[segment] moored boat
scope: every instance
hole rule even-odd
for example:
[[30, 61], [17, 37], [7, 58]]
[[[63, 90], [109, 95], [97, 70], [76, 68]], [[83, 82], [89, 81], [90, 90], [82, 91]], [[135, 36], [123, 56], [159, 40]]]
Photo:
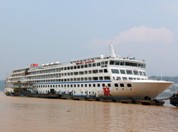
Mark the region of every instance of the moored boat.
[[178, 107], [178, 93], [174, 93], [169, 99], [170, 99], [170, 104], [172, 104], [174, 106]]
[[111, 100], [111, 101], [130, 100], [134, 101], [141, 100], [154, 100], [156, 96], [171, 86], [172, 82], [167, 81], [149, 80], [146, 73], [146, 62], [143, 60], [138, 60], [134, 58], [125, 58], [116, 56], [113, 48], [111, 45], [111, 56], [102, 56], [73, 61], [66, 63], [62, 63], [56, 62], [45, 64], [33, 64], [29, 67], [13, 70], [11, 74], [7, 77], [6, 82], [5, 93], [8, 95], [24, 96], [53, 97], [49, 93], [53, 92], [53, 96], [61, 98], [79, 99], [90, 100], [102, 100], [106, 101]]

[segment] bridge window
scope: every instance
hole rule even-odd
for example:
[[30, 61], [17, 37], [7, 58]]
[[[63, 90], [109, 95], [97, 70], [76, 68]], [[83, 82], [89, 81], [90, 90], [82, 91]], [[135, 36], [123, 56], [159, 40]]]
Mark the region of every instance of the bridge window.
[[120, 62], [120, 65], [125, 65], [125, 63], [124, 62]]
[[132, 70], [126, 70], [127, 74], [132, 75], [132, 73], [133, 75]]
[[133, 71], [134, 75], [139, 75], [138, 71], [135, 70]]
[[117, 74], [119, 74], [119, 70], [117, 69], [111, 69], [112, 73]]
[[110, 65], [114, 65], [114, 61], [110, 61]]
[[121, 75], [122, 74], [126, 74], [125, 71], [126, 70], [120, 70]]
[[142, 72], [140, 71], [139, 72], [139, 73], [142, 77]]
[[137, 63], [127, 62], [125, 62], [125, 65], [128, 66], [132, 66], [137, 67]]
[[119, 61], [115, 61], [115, 65], [120, 65], [120, 62]]

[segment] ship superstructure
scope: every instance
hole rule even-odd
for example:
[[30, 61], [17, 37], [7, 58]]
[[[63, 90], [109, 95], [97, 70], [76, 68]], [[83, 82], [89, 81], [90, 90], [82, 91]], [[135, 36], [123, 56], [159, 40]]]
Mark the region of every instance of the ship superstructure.
[[13, 93], [17, 91], [22, 94], [28, 93], [29, 94], [41, 94], [46, 95], [52, 92], [62, 97], [69, 95], [69, 97], [77, 99], [99, 99], [108, 98], [114, 100], [130, 99], [133, 100], [149, 99], [153, 99], [171, 85], [172, 85], [172, 82], [164, 81], [149, 80], [146, 74], [145, 67], [146, 69], [146, 64], [144, 60], [137, 60], [134, 58], [125, 58], [117, 57], [114, 52], [113, 47], [111, 47], [112, 56], [103, 56], [85, 59], [78, 60], [67, 63], [63, 63], [55, 62], [41, 65], [37, 64], [32, 64], [30, 67], [16, 70], [13, 71], [11, 75], [7, 78], [5, 92], [8, 93]]

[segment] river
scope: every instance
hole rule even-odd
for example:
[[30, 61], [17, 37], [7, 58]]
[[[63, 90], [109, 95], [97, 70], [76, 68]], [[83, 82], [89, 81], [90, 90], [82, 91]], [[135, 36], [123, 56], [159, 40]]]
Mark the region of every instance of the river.
[[176, 132], [178, 129], [178, 108], [176, 108], [167, 103], [163, 106], [147, 106], [135, 104], [126, 104], [110, 102], [84, 101], [53, 99], [30, 98], [24, 97], [9, 97], [0, 92], [0, 132], [57, 132], [161, 132]]

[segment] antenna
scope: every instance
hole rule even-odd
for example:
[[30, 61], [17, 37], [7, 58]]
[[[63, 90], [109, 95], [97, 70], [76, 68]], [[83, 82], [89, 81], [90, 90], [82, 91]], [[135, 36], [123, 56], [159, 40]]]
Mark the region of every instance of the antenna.
[[111, 54], [111, 57], [116, 58], [116, 56], [114, 48], [112, 44], [112, 42], [110, 42], [109, 46]]

